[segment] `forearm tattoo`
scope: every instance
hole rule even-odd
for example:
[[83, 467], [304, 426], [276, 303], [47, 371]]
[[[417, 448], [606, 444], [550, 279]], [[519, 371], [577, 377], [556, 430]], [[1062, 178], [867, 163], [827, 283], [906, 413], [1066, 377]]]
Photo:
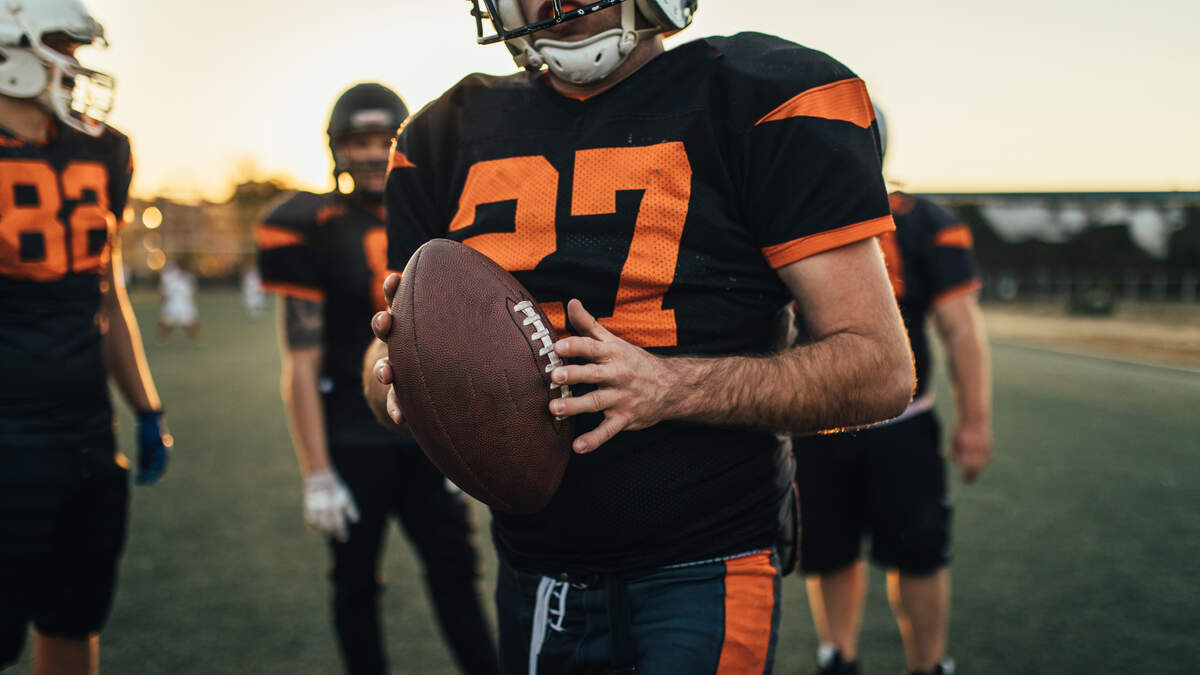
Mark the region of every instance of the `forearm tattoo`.
[[323, 303], [291, 297], [286, 297], [284, 306], [286, 337], [288, 345], [293, 348], [321, 347], [323, 331]]

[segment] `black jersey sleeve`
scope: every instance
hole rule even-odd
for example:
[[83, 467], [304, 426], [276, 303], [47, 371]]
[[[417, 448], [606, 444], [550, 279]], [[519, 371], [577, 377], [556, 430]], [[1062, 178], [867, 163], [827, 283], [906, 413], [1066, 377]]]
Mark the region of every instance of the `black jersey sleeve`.
[[439, 203], [445, 187], [438, 183], [441, 172], [437, 163], [455, 155], [455, 147], [438, 148], [439, 143], [449, 135], [445, 123], [451, 116], [448, 110], [456, 87], [409, 119], [394, 141], [389, 160], [386, 187], [388, 250], [388, 269], [401, 274], [413, 252], [428, 240], [446, 236], [449, 223], [446, 213], [447, 205]]
[[756, 34], [742, 34], [717, 42], [733, 97], [743, 102], [735, 111], [741, 136], [736, 181], [740, 183], [741, 206], [748, 227], [771, 267], [775, 268], [894, 229], [881, 170], [873, 108], [864, 83], [845, 66], [824, 54], [775, 37]]
[[115, 215], [118, 227], [124, 226], [124, 213], [128, 200], [128, 195], [133, 173], [133, 160], [129, 138], [113, 129], [109, 129], [106, 133], [112, 137], [113, 150], [108, 168], [109, 181], [108, 186], [108, 201], [111, 212]]
[[978, 290], [980, 283], [972, 253], [972, 237], [969, 228], [950, 212], [926, 198], [917, 198], [915, 207], [929, 228], [929, 245], [932, 253], [928, 258], [931, 268], [928, 273], [931, 284], [932, 305], [962, 294]]
[[263, 288], [274, 293], [314, 301], [323, 301], [325, 296], [319, 273], [319, 263], [315, 250], [311, 244], [311, 237], [320, 217], [323, 201], [319, 195], [305, 192], [297, 192], [283, 198], [270, 210], [256, 229], [256, 245]]

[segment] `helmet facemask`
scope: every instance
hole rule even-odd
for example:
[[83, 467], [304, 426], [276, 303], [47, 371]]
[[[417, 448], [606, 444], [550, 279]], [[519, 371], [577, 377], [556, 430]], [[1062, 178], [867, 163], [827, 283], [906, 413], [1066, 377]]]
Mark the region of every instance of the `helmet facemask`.
[[109, 75], [83, 66], [76, 60], [35, 42], [33, 49], [46, 64], [49, 71], [49, 80], [46, 87], [36, 100], [68, 126], [97, 138], [102, 134], [114, 101], [115, 79]]

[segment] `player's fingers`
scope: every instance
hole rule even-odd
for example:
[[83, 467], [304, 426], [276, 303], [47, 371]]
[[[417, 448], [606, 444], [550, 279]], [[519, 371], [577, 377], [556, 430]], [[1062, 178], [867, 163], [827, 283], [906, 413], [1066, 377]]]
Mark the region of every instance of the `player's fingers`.
[[397, 398], [394, 389], [389, 389], [387, 395], [387, 401], [386, 405], [388, 415], [396, 425], [400, 425], [404, 423], [404, 417]]
[[577, 334], [600, 340], [612, 337], [611, 333], [601, 325], [599, 321], [585, 309], [581, 301], [577, 299], [572, 299], [568, 302], [567, 311], [570, 324]]
[[376, 379], [381, 383], [387, 385], [392, 383], [394, 378], [394, 374], [390, 365], [390, 361], [388, 357], [383, 357], [376, 361], [373, 369]]
[[593, 338], [577, 336], [561, 339], [555, 345], [555, 351], [561, 357], [567, 357], [592, 361], [600, 361], [610, 355], [611, 351], [608, 345]]
[[382, 341], [387, 342], [391, 329], [391, 317], [389, 313], [385, 311], [375, 313], [371, 323], [373, 332], [378, 339]]
[[346, 517], [350, 523], [357, 523], [360, 519], [360, 514], [353, 499], [348, 496], [345, 511]]
[[396, 273], [390, 273], [385, 279], [383, 283], [383, 292], [388, 306], [391, 306], [396, 292], [401, 279], [400, 275]]
[[610, 382], [612, 374], [609, 367], [593, 363], [559, 366], [551, 374], [551, 381], [560, 384], [606, 384]]
[[576, 453], [584, 454], [594, 451], [604, 443], [610, 440], [627, 425], [628, 418], [623, 415], [616, 415], [608, 414], [604, 419], [595, 429], [578, 437], [573, 443], [573, 449]]
[[550, 411], [557, 416], [568, 416], [586, 413], [601, 412], [614, 406], [619, 399], [617, 394], [609, 389], [596, 389], [585, 395], [554, 399], [550, 404]]

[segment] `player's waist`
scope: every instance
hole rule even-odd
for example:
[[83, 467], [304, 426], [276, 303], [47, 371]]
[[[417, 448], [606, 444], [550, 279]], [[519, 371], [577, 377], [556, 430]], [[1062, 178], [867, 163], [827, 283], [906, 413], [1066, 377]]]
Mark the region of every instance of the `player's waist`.
[[81, 442], [93, 438], [111, 436], [113, 432], [113, 418], [106, 391], [104, 399], [95, 401], [84, 410], [72, 406], [69, 411], [62, 410], [62, 406], [52, 409], [40, 408], [35, 405], [25, 406], [19, 410], [0, 402], [0, 450], [9, 449], [48, 447]]
[[[596, 452], [612, 454], [606, 461], [574, 460], [556, 496], [543, 511], [526, 517], [495, 512], [492, 524], [498, 550], [515, 567], [553, 574], [567, 572], [579, 574], [654, 568], [707, 559], [772, 545], [776, 534], [781, 502], [789, 493], [794, 471], [790, 455], [771, 434], [688, 425], [661, 425], [666, 431], [648, 445], [602, 448]], [[645, 432], [627, 432], [631, 438]]]

